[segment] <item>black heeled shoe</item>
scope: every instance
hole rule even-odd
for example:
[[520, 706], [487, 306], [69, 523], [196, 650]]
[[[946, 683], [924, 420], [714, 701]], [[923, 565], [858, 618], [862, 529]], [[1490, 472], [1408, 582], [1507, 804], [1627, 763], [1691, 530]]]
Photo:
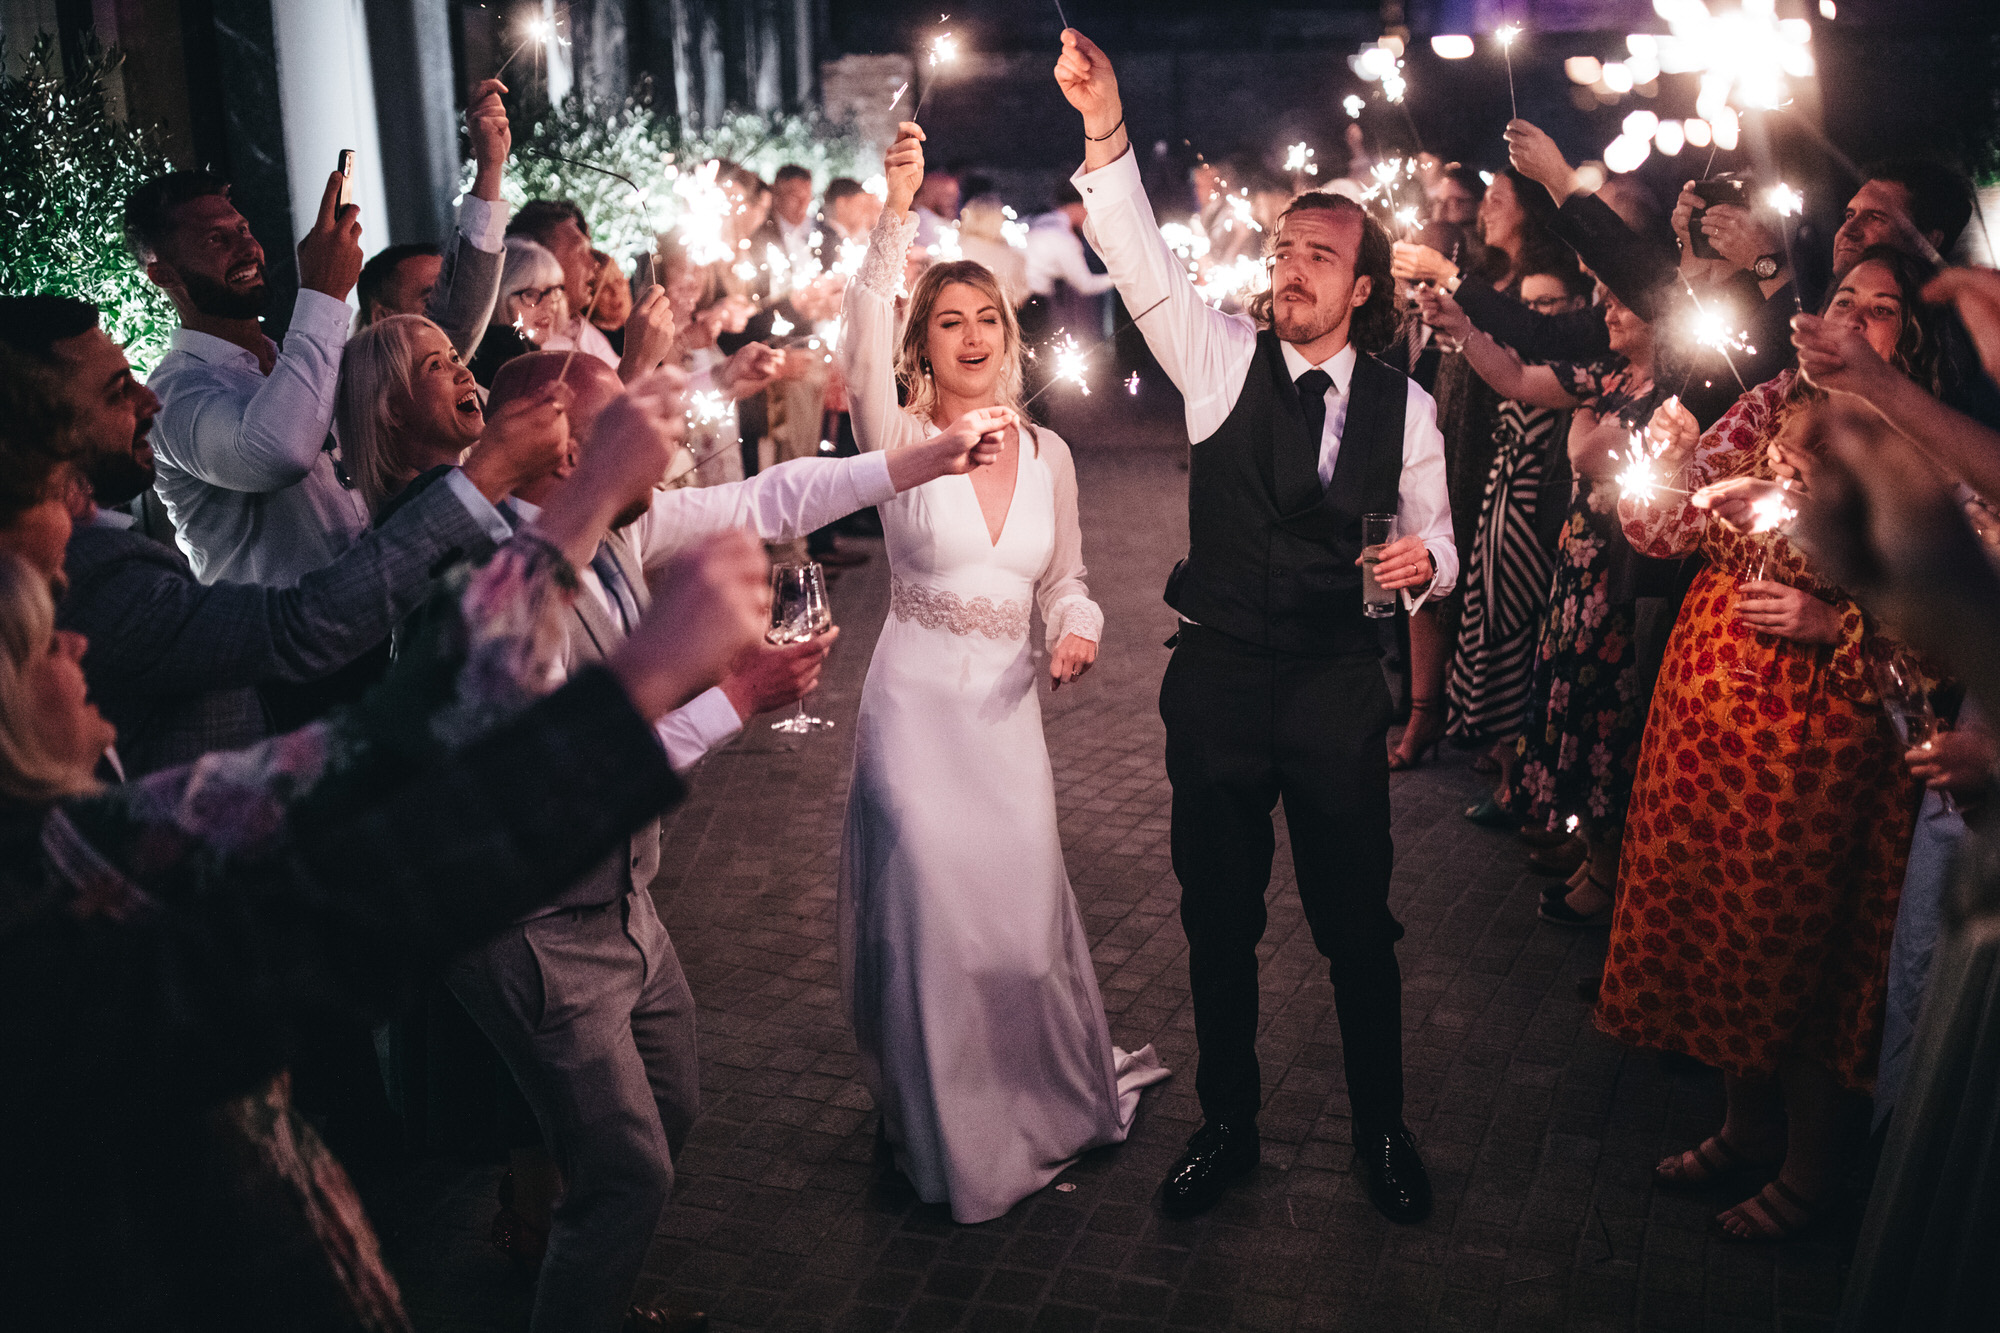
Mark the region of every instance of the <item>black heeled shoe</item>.
[[1162, 1187], [1162, 1207], [1170, 1216], [1185, 1217], [1204, 1212], [1216, 1205], [1231, 1184], [1254, 1171], [1260, 1160], [1259, 1138], [1254, 1123], [1238, 1124], [1207, 1122], [1193, 1134], [1181, 1158], [1174, 1165]]
[[[1410, 705], [1410, 716], [1396, 748], [1390, 752], [1388, 765], [1391, 773], [1420, 767], [1427, 753], [1435, 759], [1446, 730], [1440, 701], [1436, 699], [1423, 700], [1412, 697]], [[1414, 750], [1405, 751], [1412, 733], [1418, 737]]]

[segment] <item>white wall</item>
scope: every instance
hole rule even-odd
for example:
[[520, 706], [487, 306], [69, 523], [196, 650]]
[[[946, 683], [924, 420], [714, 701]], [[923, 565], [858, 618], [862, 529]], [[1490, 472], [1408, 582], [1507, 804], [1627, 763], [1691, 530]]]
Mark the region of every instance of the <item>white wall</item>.
[[373, 85], [362, 0], [273, 0], [272, 8], [295, 245], [315, 221], [328, 174], [334, 169], [340, 149], [357, 150], [354, 201], [360, 208], [362, 250], [369, 255], [391, 243]]

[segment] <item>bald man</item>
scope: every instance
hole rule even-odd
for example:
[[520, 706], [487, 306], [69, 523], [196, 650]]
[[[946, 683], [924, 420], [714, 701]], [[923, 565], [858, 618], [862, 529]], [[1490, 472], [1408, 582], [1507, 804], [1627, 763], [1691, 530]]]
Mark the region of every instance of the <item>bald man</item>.
[[[531, 1322], [531, 1330], [617, 1330], [673, 1181], [673, 1160], [698, 1112], [693, 998], [647, 889], [660, 868], [660, 826], [641, 828], [629, 845], [549, 906], [459, 960], [447, 981], [512, 1069], [562, 1173], [566, 1189], [551, 1224]], [[1007, 414], [978, 412], [921, 446], [845, 459], [808, 458], [787, 462], [740, 483], [654, 491], [650, 504], [622, 516], [580, 576], [586, 591], [574, 604], [562, 661], [566, 672], [606, 657], [637, 623], [648, 602], [647, 579], [684, 545], [714, 531], [748, 527], [766, 541], [789, 541], [865, 506], [885, 503], [901, 490], [990, 461]], [[806, 645], [754, 649], [723, 683], [661, 721], [658, 731], [674, 768], [684, 770], [737, 733], [750, 716], [808, 693], [837, 629]], [[595, 358], [543, 351], [509, 361], [494, 379], [489, 412], [560, 381], [569, 388], [572, 440], [587, 439], [598, 414], [624, 390], [614, 370]], [[517, 491], [510, 504], [518, 521], [530, 523], [578, 461], [573, 451], [551, 474]], [[683, 451], [669, 475], [685, 473], [696, 462]], [[651, 1311], [646, 1328], [676, 1316]]]

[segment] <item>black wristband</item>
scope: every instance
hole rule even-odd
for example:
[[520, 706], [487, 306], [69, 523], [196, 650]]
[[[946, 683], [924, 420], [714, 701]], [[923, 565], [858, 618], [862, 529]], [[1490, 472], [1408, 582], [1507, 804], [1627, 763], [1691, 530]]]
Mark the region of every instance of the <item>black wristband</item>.
[[1086, 141], [1091, 142], [1101, 142], [1107, 140], [1118, 132], [1124, 125], [1124, 119], [1121, 115], [1121, 120], [1109, 131], [1103, 136], [1090, 136], [1086, 133]]

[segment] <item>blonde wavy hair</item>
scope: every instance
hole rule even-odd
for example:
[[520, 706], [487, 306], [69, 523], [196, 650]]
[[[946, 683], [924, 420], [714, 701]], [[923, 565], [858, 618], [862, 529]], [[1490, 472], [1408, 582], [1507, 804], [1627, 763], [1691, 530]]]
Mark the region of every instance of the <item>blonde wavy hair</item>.
[[401, 442], [402, 428], [396, 420], [397, 411], [413, 402], [417, 334], [422, 328], [438, 329], [429, 319], [414, 315], [395, 315], [370, 324], [346, 343], [336, 389], [335, 421], [343, 462], [371, 515], [416, 475], [417, 469], [407, 461]]
[[92, 763], [78, 765], [61, 759], [49, 751], [29, 695], [28, 670], [35, 657], [49, 654], [55, 633], [54, 603], [47, 578], [14, 555], [0, 552], [0, 796], [37, 805], [98, 790]]
[[908, 299], [907, 316], [896, 365], [897, 379], [907, 392], [906, 409], [930, 426], [939, 407], [937, 391], [928, 358], [929, 323], [944, 288], [957, 282], [975, 287], [999, 312], [1003, 337], [1001, 352], [1003, 368], [997, 389], [998, 405], [1019, 409], [1022, 384], [1022, 337], [1018, 320], [997, 278], [988, 268], [975, 262], [962, 260], [936, 264], [925, 270]]

